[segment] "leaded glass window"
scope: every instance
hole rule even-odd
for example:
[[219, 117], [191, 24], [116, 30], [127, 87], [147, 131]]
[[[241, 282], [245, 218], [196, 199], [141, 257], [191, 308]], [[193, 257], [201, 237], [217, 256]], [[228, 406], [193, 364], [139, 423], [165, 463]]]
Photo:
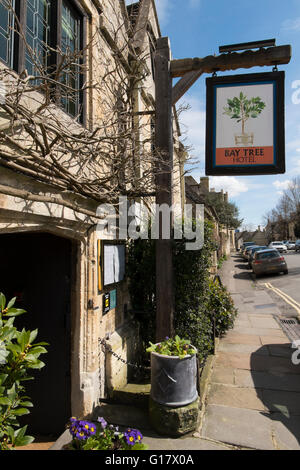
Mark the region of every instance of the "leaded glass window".
[[48, 45], [49, 47], [50, 25], [50, 0], [27, 0], [26, 29], [26, 40], [28, 45], [25, 56], [25, 67], [30, 75], [38, 75], [40, 74], [39, 70], [47, 67], [49, 55]]
[[1, 0], [0, 7], [0, 57], [8, 66], [12, 67], [13, 63], [13, 36], [14, 20], [14, 16], [10, 6], [14, 9], [15, 5], [15, 0]]
[[62, 81], [69, 89], [62, 87], [62, 104], [65, 110], [70, 114], [74, 116], [79, 114], [80, 100], [80, 93], [71, 90], [80, 90], [80, 61], [79, 52], [81, 48], [81, 17], [72, 9], [67, 1], [63, 0], [62, 5], [62, 32], [61, 47], [63, 52], [66, 53], [66, 67], [63, 74]]

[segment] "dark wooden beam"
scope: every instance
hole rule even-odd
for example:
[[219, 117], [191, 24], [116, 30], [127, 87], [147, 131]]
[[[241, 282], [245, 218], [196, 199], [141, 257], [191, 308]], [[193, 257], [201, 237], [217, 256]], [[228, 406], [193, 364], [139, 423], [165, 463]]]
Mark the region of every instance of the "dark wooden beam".
[[182, 76], [189, 72], [202, 70], [202, 73], [212, 73], [216, 71], [220, 71], [235, 70], [239, 68], [249, 68], [257, 66], [270, 66], [290, 63], [291, 57], [291, 45], [283, 45], [285, 46], [272, 47], [265, 49], [261, 49], [257, 51], [253, 51], [249, 50], [241, 53], [228, 53], [217, 56], [209, 56], [202, 58], [190, 58], [175, 60], [171, 60], [170, 71], [171, 75], [173, 78]]
[[188, 90], [198, 79], [202, 74], [202, 69], [200, 69], [200, 70], [188, 72], [179, 80], [173, 88], [172, 97], [172, 105], [174, 106], [177, 102]]
[[[156, 148], [163, 157], [163, 161], [159, 163], [158, 171], [156, 175], [156, 205], [167, 204], [170, 208], [172, 205], [172, 179], [173, 157], [173, 137], [172, 114], [172, 79], [170, 75], [170, 64], [171, 56], [169, 40], [167, 37], [157, 39], [157, 48], [155, 56], [155, 78], [156, 100], [155, 143]], [[163, 239], [161, 229], [162, 224], [160, 219], [160, 224], [159, 237], [156, 241], [156, 342], [163, 340], [166, 336], [172, 337], [173, 333], [174, 299], [172, 249], [172, 240], [168, 239]], [[170, 219], [170, 228], [172, 228], [172, 222]]]

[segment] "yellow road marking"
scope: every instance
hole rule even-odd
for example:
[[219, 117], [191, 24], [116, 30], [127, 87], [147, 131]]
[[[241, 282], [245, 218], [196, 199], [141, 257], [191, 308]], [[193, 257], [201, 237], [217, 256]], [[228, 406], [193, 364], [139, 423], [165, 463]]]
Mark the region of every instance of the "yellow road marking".
[[282, 291], [278, 288], [274, 287], [271, 283], [266, 283], [266, 285], [268, 284], [270, 287], [272, 289], [279, 292], [280, 293], [293, 303], [298, 307], [300, 308], [300, 303], [299, 303], [290, 296], [284, 292]]
[[271, 283], [265, 283], [265, 286], [270, 290], [271, 290], [281, 297], [287, 303], [293, 307], [297, 312], [300, 316], [300, 304], [297, 302], [291, 297], [279, 289], [274, 287]]

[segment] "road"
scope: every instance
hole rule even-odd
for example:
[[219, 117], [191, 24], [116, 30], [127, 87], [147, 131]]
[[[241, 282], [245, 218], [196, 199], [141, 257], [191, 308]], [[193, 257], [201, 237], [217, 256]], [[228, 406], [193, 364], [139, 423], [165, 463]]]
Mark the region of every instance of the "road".
[[244, 281], [248, 281], [249, 286], [254, 283], [257, 288], [262, 289], [266, 289], [278, 306], [284, 315], [293, 316], [298, 315], [300, 319], [300, 252], [296, 253], [292, 250], [284, 254], [288, 267], [289, 273], [288, 275], [278, 274], [273, 274], [261, 276], [255, 281], [251, 270], [247, 268], [247, 263], [243, 260], [239, 254], [233, 255], [233, 259], [235, 260], [235, 276]]

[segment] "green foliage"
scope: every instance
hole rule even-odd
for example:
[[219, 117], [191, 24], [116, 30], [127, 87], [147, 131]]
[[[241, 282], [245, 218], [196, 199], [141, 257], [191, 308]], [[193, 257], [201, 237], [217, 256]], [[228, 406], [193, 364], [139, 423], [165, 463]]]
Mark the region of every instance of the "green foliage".
[[208, 301], [207, 306], [208, 311], [215, 315], [215, 321], [216, 335], [219, 336], [223, 335], [227, 330], [233, 328], [235, 319], [237, 315], [237, 310], [234, 306], [233, 300], [228, 292], [224, 286], [222, 286], [217, 282], [210, 280], [209, 285], [209, 291], [210, 293]]
[[217, 267], [219, 270], [222, 266], [224, 262], [225, 261], [227, 260], [227, 256], [225, 255], [223, 255], [218, 261]]
[[130, 294], [134, 308], [135, 316], [142, 326], [141, 331], [141, 337], [144, 344], [142, 350], [144, 350], [150, 338], [154, 338], [155, 326], [155, 314], [156, 308], [155, 281], [156, 277], [155, 268], [155, 243], [152, 239], [147, 240], [138, 239], [129, 241], [128, 250], [128, 257], [127, 268], [130, 280], [129, 287]]
[[[231, 324], [232, 314], [229, 294], [225, 295], [225, 291], [212, 287], [210, 280], [210, 269], [212, 261], [212, 254], [216, 247], [213, 237], [213, 224], [209, 221], [205, 221], [204, 228], [204, 244], [201, 250], [186, 250], [185, 239], [173, 241], [173, 257], [175, 302], [174, 325], [176, 333], [180, 338], [188, 338], [191, 344], [197, 349], [200, 361], [213, 351], [214, 345], [213, 317], [212, 312], [218, 305], [227, 306], [230, 319], [227, 324]], [[141, 324], [141, 334], [145, 350], [149, 342], [154, 342], [155, 334], [155, 308], [156, 304], [155, 267], [155, 242], [150, 240], [139, 240], [129, 242], [129, 276], [130, 282], [129, 286], [133, 310], [135, 317]], [[226, 323], [226, 310], [220, 308], [217, 324], [220, 332]]]
[[154, 352], [158, 353], [162, 355], [173, 356], [177, 356], [181, 359], [184, 359], [188, 355], [192, 355], [196, 353], [196, 350], [190, 346], [190, 340], [181, 339], [177, 334], [174, 339], [168, 337], [163, 341], [157, 344], [150, 343], [150, 347], [147, 348], [146, 352]]
[[17, 418], [23, 415], [29, 414], [29, 408], [33, 406], [29, 398], [25, 394], [24, 381], [33, 379], [28, 373], [29, 369], [41, 369], [45, 364], [38, 359], [40, 355], [47, 352], [44, 346], [47, 343], [34, 343], [37, 336], [38, 330], [30, 331], [23, 330], [19, 332], [14, 325], [15, 317], [27, 312], [21, 309], [14, 308], [16, 298], [14, 298], [6, 304], [6, 299], [3, 293], [0, 293], [0, 450], [8, 450], [8, 449], [29, 444], [34, 440], [32, 436], [26, 436], [27, 426], [20, 428]]
[[239, 218], [239, 210], [235, 203], [224, 200], [220, 197], [218, 193], [212, 193], [207, 193], [206, 198], [207, 202], [214, 208], [217, 214], [220, 223], [234, 229], [239, 228], [243, 221], [244, 220]]
[[213, 224], [209, 221], [205, 221], [204, 228], [204, 243], [202, 249], [197, 251], [187, 250], [185, 244], [186, 240], [174, 240], [173, 260], [174, 268], [175, 313], [174, 316], [174, 324], [176, 333], [181, 337], [188, 338], [198, 351], [198, 356], [201, 360], [213, 350], [213, 329], [209, 312], [204, 308], [209, 295], [208, 288], [212, 258], [212, 253], [216, 249], [216, 245], [213, 239]]
[[99, 425], [86, 421], [80, 420], [75, 418], [71, 418], [68, 427], [73, 440], [65, 447], [69, 450], [81, 450], [85, 451], [108, 450], [147, 450], [148, 446], [142, 443], [143, 437], [139, 430], [135, 429], [129, 428], [123, 433], [119, 432], [119, 428], [108, 424], [104, 418], [98, 418]]

